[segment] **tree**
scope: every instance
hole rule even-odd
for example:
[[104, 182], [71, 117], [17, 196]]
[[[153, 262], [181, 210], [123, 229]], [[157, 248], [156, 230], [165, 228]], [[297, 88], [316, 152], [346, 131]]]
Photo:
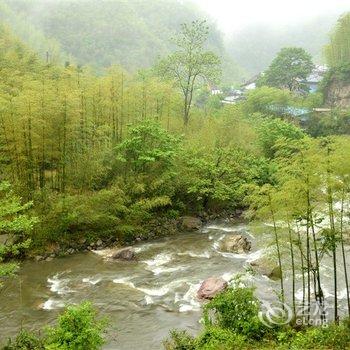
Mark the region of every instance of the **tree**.
[[350, 13], [348, 12], [340, 17], [330, 37], [330, 42], [325, 48], [325, 55], [329, 66], [337, 68], [343, 65], [349, 65], [350, 61]]
[[192, 105], [195, 88], [198, 83], [210, 83], [216, 81], [221, 73], [219, 67], [220, 61], [217, 55], [210, 51], [205, 50], [204, 46], [209, 34], [209, 29], [205, 21], [194, 21], [190, 24], [183, 24], [180, 31], [173, 40], [178, 49], [174, 53], [170, 54], [167, 58], [160, 61], [158, 65], [158, 73], [166, 78], [174, 80], [176, 84], [180, 89], [183, 95], [184, 100], [183, 119], [185, 126], [189, 121], [190, 110]]
[[273, 119], [268, 118], [264, 118], [259, 121], [258, 119], [256, 125], [258, 136], [258, 140], [261, 146], [265, 156], [268, 158], [273, 158], [277, 150], [278, 141], [282, 139], [291, 140], [297, 140], [302, 139], [305, 135], [301, 129], [293, 124], [277, 118]]
[[264, 74], [260, 79], [259, 84], [285, 89], [296, 92], [299, 91], [305, 92], [308, 88], [303, 83], [310, 73], [311, 73], [314, 66], [310, 55], [302, 48], [291, 47], [289, 48], [284, 48], [280, 51]]
[[130, 128], [129, 133], [125, 140], [117, 146], [118, 158], [121, 161], [136, 174], [143, 173], [152, 173], [156, 172], [158, 176], [171, 165], [175, 157], [180, 139], [178, 137], [174, 136], [161, 127], [159, 123], [151, 120], [146, 120]]
[[32, 203], [21, 204], [21, 199], [12, 192], [11, 185], [7, 182], [0, 182], [0, 235], [5, 235], [5, 243], [0, 245], [0, 278], [13, 274], [17, 268], [17, 264], [13, 263], [5, 263], [2, 262], [22, 254], [27, 248], [28, 250], [31, 241], [28, 235], [37, 221], [38, 220], [25, 214], [32, 204]]

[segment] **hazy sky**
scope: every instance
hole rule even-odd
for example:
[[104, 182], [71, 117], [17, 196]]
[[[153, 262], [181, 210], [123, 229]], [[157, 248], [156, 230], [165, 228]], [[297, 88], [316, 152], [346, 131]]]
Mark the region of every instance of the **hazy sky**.
[[203, 9], [210, 13], [212, 17], [216, 19], [220, 29], [227, 33], [235, 31], [244, 26], [256, 22], [272, 22], [278, 24], [282, 24], [288, 22], [294, 22], [314, 17], [331, 12], [340, 13], [346, 10], [350, 10], [350, 0], [192, 0], [196, 3]]

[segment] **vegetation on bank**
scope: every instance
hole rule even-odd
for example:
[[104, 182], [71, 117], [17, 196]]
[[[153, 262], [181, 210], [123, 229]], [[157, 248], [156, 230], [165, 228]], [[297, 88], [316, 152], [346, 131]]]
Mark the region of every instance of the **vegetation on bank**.
[[235, 285], [218, 295], [204, 306], [204, 328], [196, 338], [185, 331], [177, 330], [172, 331], [169, 337], [164, 343], [164, 349], [169, 350], [214, 350], [221, 349], [225, 350], [234, 349], [246, 350], [257, 349], [300, 350], [311, 349], [324, 350], [333, 349], [342, 350], [350, 348], [350, 325], [348, 320], [343, 321], [338, 325], [331, 323], [325, 327], [301, 326], [294, 323], [286, 324], [284, 318], [279, 319], [280, 312], [275, 315], [274, 323], [268, 324], [261, 322], [262, 311], [259, 300], [255, 297], [253, 288], [240, 285]]
[[85, 302], [77, 306], [69, 306], [59, 317], [56, 325], [52, 327], [48, 327], [43, 330], [41, 334], [25, 330], [21, 330], [19, 334], [13, 339], [9, 339], [7, 344], [1, 350], [87, 350], [98, 350], [105, 342], [103, 333], [107, 325], [107, 320], [98, 318], [96, 312], [90, 303]]

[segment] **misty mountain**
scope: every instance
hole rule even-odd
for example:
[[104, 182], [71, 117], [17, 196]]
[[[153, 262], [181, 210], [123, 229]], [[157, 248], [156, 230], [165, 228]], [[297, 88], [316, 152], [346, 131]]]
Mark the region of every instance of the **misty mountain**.
[[[52, 55], [57, 55], [58, 49], [62, 52], [61, 56], [78, 64], [90, 65], [98, 69], [118, 64], [131, 71], [152, 66], [156, 61], [158, 57], [166, 55], [173, 49], [170, 39], [183, 23], [208, 17], [192, 3], [171, 0], [123, 1], [75, 0], [7, 0], [2, 10], [2, 20], [8, 23], [19, 37], [39, 52], [43, 56], [48, 51], [53, 51]], [[209, 47], [222, 57], [225, 80], [229, 82], [240, 80], [244, 72], [228, 55], [225, 48], [222, 34], [212, 21], [208, 19], [210, 27]], [[31, 31], [26, 30], [27, 25], [31, 27]]]
[[323, 48], [329, 39], [329, 33], [338, 19], [339, 14], [329, 14], [310, 20], [303, 22], [296, 22], [282, 26], [259, 24], [251, 25], [232, 35], [227, 42], [227, 49], [240, 65], [252, 74], [255, 74], [265, 69], [270, 63], [280, 49], [284, 47], [295, 46], [304, 48], [312, 55], [316, 63], [321, 63], [324, 61], [323, 54]]

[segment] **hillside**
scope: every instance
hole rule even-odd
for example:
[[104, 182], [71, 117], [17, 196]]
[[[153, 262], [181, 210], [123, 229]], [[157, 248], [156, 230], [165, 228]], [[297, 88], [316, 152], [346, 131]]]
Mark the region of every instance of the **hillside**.
[[[126, 1], [102, 1], [90, 0], [62, 1], [54, 0], [49, 2], [42, 0], [7, 0], [6, 13], [2, 10], [2, 19], [9, 24], [18, 36], [43, 55], [53, 46], [56, 52], [58, 47], [71, 56], [68, 60], [74, 60], [77, 64], [90, 65], [99, 69], [118, 63], [128, 70], [132, 71], [153, 65], [157, 58], [165, 55], [173, 49], [170, 39], [179, 28], [181, 23], [189, 22], [195, 19], [208, 17], [191, 3], [184, 3], [174, 0]], [[209, 20], [211, 30], [208, 45], [223, 58], [223, 67], [226, 82], [236, 81], [241, 79], [243, 71], [227, 56], [221, 34], [214, 23]], [[30, 35], [25, 29], [27, 24], [31, 25]]]

